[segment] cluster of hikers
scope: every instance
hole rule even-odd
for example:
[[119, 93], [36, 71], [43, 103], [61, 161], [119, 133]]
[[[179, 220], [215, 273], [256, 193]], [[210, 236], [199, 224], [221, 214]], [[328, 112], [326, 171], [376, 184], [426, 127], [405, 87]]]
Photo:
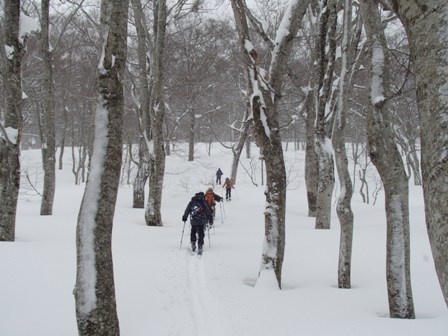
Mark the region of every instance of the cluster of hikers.
[[[190, 216], [190, 221], [191, 227], [190, 238], [191, 250], [193, 254], [196, 250], [196, 241], [197, 243], [198, 254], [201, 255], [203, 250], [205, 231], [207, 224], [209, 229], [213, 227], [214, 219], [216, 212], [216, 203], [223, 202], [224, 198], [213, 192], [213, 187], [209, 187], [205, 192], [198, 192], [192, 197], [186, 208], [182, 217], [185, 226], [188, 216]], [[222, 185], [222, 186], [226, 191], [226, 201], [231, 201], [231, 190], [235, 188], [232, 180], [227, 177]], [[223, 173], [219, 167], [216, 173], [216, 183], [221, 186], [221, 178]]]

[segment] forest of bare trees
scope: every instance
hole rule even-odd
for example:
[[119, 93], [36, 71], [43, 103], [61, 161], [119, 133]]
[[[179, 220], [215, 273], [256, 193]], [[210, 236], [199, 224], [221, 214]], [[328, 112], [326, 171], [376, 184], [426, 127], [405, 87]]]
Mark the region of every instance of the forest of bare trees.
[[[350, 288], [351, 249], [356, 215], [351, 211], [351, 196], [358, 191], [367, 203], [371, 194], [364, 178], [367, 165], [373, 164], [378, 171], [384, 191], [387, 223], [387, 285], [391, 317], [414, 318], [410, 273], [408, 183], [423, 185], [428, 232], [442, 291], [448, 304], [448, 290], [447, 163], [448, 158], [446, 81], [448, 77], [447, 45], [446, 18], [447, 4], [442, 0], [432, 0], [422, 7], [416, 1], [386, 0], [377, 1], [327, 0], [258, 0], [247, 5], [245, 0], [187, 1], [154, 0], [102, 1], [72, 0], [60, 1], [2, 0], [1, 37], [4, 47], [1, 53], [0, 121], [0, 241], [14, 241], [15, 217], [20, 181], [25, 175], [20, 168], [20, 149], [41, 148], [43, 166], [41, 215], [52, 215], [56, 169], [72, 169], [74, 184], [86, 183], [85, 198], [98, 200], [97, 214], [81, 205], [78, 222], [78, 272], [76, 293], [79, 335], [99, 335], [105, 323], [110, 328], [104, 335], [118, 334], [118, 322], [111, 318], [115, 313], [112, 258], [109, 252], [114, 203], [120, 176], [122, 149], [136, 167], [129, 182], [134, 188], [134, 207], [144, 207], [146, 225], [163, 226], [162, 198], [165, 157], [176, 151], [180, 143], [188, 143], [187, 160], [194, 161], [197, 143], [218, 143], [233, 150], [232, 179], [237, 180], [238, 162], [246, 144], [253, 140], [258, 146], [266, 168], [265, 236], [260, 273], [273, 272], [280, 288], [285, 239], [286, 175], [283, 159], [283, 146], [293, 145], [295, 149], [306, 151], [305, 176], [308, 200], [308, 215], [316, 218], [315, 229], [330, 229], [336, 177], [340, 188], [336, 204], [341, 230], [338, 283], [340, 288]], [[83, 268], [92, 266], [82, 258], [94, 252], [88, 242], [106, 247], [96, 257], [106, 262], [107, 268], [98, 270], [99, 293], [91, 293], [83, 278]], [[37, 23], [35, 30], [19, 30], [19, 14]], [[72, 155], [73, 167], [62, 167], [62, 155]], [[108, 309], [96, 311], [88, 295], [98, 296], [96, 302]], [[97, 197], [90, 194], [97, 189], [107, 190]], [[95, 241], [95, 230], [102, 234], [102, 241]], [[354, 176], [359, 176], [362, 185], [354, 185]], [[348, 160], [354, 162], [354, 169], [349, 171]], [[93, 171], [97, 180], [87, 179]]]

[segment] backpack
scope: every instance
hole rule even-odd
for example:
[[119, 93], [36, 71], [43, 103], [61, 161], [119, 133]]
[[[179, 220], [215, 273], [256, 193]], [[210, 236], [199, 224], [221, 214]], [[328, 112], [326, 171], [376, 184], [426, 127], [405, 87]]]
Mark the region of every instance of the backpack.
[[205, 194], [205, 198], [209, 205], [211, 206], [215, 206], [216, 202], [215, 203], [214, 193], [212, 192], [208, 192]]
[[206, 211], [205, 209], [205, 205], [203, 201], [194, 200], [191, 206], [190, 211], [190, 218], [194, 220], [202, 220], [207, 219]]

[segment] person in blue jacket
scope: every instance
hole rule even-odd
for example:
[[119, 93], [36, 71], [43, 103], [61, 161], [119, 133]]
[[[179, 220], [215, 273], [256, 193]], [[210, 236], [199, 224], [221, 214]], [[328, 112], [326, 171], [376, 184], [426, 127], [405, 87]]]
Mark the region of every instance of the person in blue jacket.
[[216, 184], [222, 185], [221, 184], [221, 178], [223, 174], [223, 173], [219, 167], [216, 173]]

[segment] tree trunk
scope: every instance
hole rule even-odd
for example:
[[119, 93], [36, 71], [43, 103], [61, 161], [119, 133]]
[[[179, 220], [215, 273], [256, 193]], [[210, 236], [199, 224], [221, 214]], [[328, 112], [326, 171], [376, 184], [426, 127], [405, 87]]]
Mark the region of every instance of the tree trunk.
[[190, 118], [189, 136], [188, 141], [189, 139], [188, 161], [194, 161], [195, 133], [195, 123], [196, 125], [194, 109], [190, 108], [189, 114]]
[[151, 141], [147, 145], [150, 150], [149, 153], [150, 158], [149, 162], [150, 168], [148, 201], [145, 216], [146, 224], [150, 226], [162, 226], [161, 206], [165, 166], [165, 155], [163, 131], [163, 127], [165, 116], [164, 70], [165, 34], [167, 15], [166, 0], [158, 0], [155, 4], [154, 12], [156, 16], [154, 22], [155, 41], [154, 45], [155, 49], [152, 54], [152, 69], [151, 102], [150, 106], [151, 110], [151, 124], [150, 137], [145, 137]]
[[372, 105], [368, 108], [367, 117], [367, 129], [369, 145], [369, 154], [381, 177], [385, 190], [385, 204], [387, 223], [387, 244], [386, 271], [390, 317], [395, 318], [415, 318], [410, 273], [410, 253], [408, 187], [408, 180], [401, 156], [394, 140], [390, 114], [385, 96], [388, 91], [389, 83], [386, 52], [386, 40], [377, 4], [366, 0], [362, 0], [361, 5], [362, 16], [364, 20], [371, 53], [371, 86], [370, 97]]
[[15, 241], [15, 231], [16, 215], [20, 182], [20, 144], [23, 127], [23, 123], [21, 109], [22, 95], [21, 78], [21, 64], [23, 55], [25, 51], [25, 42], [19, 40], [19, 32], [20, 0], [4, 1], [3, 37], [4, 37], [2, 53], [7, 52], [3, 56], [5, 67], [5, 71], [3, 80], [5, 100], [4, 105], [4, 118], [3, 125], [0, 125], [0, 241]]
[[406, 30], [410, 44], [411, 57], [416, 83], [420, 125], [422, 175], [427, 229], [434, 259], [435, 266], [445, 301], [448, 306], [448, 247], [446, 243], [448, 239], [448, 227], [447, 223], [448, 213], [448, 185], [447, 181], [448, 171], [448, 137], [446, 136], [448, 127], [448, 103], [446, 97], [446, 89], [448, 74], [448, 59], [446, 55], [448, 51], [448, 45], [446, 29], [448, 24], [446, 15], [448, 8], [448, 3], [444, 0], [433, 0], [421, 4], [416, 1], [393, 0], [388, 2], [401, 19]]
[[144, 139], [140, 139], [139, 150], [139, 160], [137, 168], [137, 173], [134, 180], [133, 185], [133, 208], [139, 208], [143, 209], [145, 205], [145, 188], [146, 182], [149, 176], [149, 172], [148, 165], [145, 154], [148, 151], [143, 147], [145, 147], [145, 143]]
[[[241, 132], [240, 131], [240, 136], [237, 143], [232, 147], [233, 157], [232, 165], [231, 170], [231, 176], [230, 174], [231, 180], [235, 183], [236, 183], [237, 177], [237, 173], [241, 154], [247, 139], [251, 125], [251, 121], [247, 119], [250, 117], [247, 109], [246, 112], [244, 119], [245, 120], [244, 125]], [[250, 108], [249, 106], [248, 109]]]
[[305, 159], [305, 177], [307, 193], [308, 209], [308, 217], [316, 217], [317, 203], [318, 177], [317, 171], [319, 171], [317, 153], [316, 155], [314, 140], [314, 124], [316, 116], [314, 99], [314, 95], [311, 91], [307, 96], [306, 105], [306, 136]]
[[290, 2], [280, 25], [284, 29], [278, 29], [275, 41], [275, 45], [271, 53], [271, 62], [269, 72], [269, 90], [258, 76], [260, 70], [257, 63], [257, 53], [251, 43], [245, 10], [245, 2], [241, 0], [231, 0], [232, 7], [239, 37], [239, 43], [245, 69], [245, 77], [247, 85], [246, 94], [249, 99], [253, 118], [255, 139], [262, 153], [266, 164], [267, 180], [266, 190], [265, 227], [265, 235], [260, 268], [259, 279], [269, 279], [271, 274], [275, 275], [278, 287], [281, 288], [281, 281], [285, 242], [286, 173], [279, 127], [279, 116], [278, 107], [281, 96], [281, 90], [287, 62], [292, 48], [292, 42], [298, 30], [309, 3], [308, 0]]
[[339, 82], [339, 93], [336, 112], [336, 118], [332, 136], [332, 142], [335, 155], [335, 161], [339, 179], [340, 191], [336, 209], [341, 228], [340, 239], [338, 277], [338, 288], [351, 288], [351, 263], [353, 232], [353, 213], [351, 207], [351, 201], [353, 193], [352, 184], [348, 167], [348, 161], [345, 143], [346, 112], [349, 108], [348, 102], [349, 96], [349, 90], [348, 67], [351, 62], [350, 51], [352, 8], [352, 0], [345, 0], [343, 14], [343, 35], [341, 59], [341, 70]]
[[147, 59], [147, 44], [150, 40], [147, 29], [143, 12], [142, 5], [140, 0], [131, 0], [134, 16], [138, 43], [137, 52], [139, 75], [139, 82], [140, 103], [137, 107], [140, 123], [140, 131], [142, 135], [139, 146], [139, 159], [136, 176], [133, 185], [133, 208], [144, 208], [145, 196], [145, 185], [149, 175], [148, 160], [149, 162], [149, 150], [146, 145], [145, 134], [146, 129], [150, 130], [151, 126], [150, 110], [150, 87], [148, 71], [149, 67]]
[[77, 272], [75, 292], [76, 312], [79, 336], [114, 336], [120, 334], [116, 306], [112, 251], [112, 231], [114, 214], [119, 182], [122, 158], [122, 136], [124, 103], [122, 81], [126, 59], [127, 23], [128, 1], [118, 0], [103, 0], [101, 6], [101, 22], [102, 52], [98, 72], [98, 85], [97, 106], [95, 118], [95, 134], [91, 164], [87, 183], [78, 218], [77, 233]]
[[317, 84], [317, 88], [314, 92], [316, 95], [315, 99], [316, 103], [316, 115], [314, 140], [315, 142], [314, 147], [317, 155], [318, 163], [318, 183], [316, 205], [316, 229], [330, 229], [331, 221], [331, 213], [332, 195], [334, 187], [334, 164], [329, 131], [333, 128], [329, 124], [327, 112], [332, 110], [331, 106], [332, 102], [332, 85], [334, 74], [334, 66], [336, 54], [336, 35], [337, 13], [337, 4], [336, 0], [329, 0], [324, 2], [325, 7], [322, 11], [320, 19], [319, 30], [316, 53], [317, 57], [316, 64], [318, 77]]
[[42, 0], [41, 5], [42, 18], [41, 19], [41, 49], [44, 66], [43, 71], [44, 106], [42, 119], [42, 135], [41, 140], [43, 164], [44, 175], [42, 199], [40, 213], [42, 215], [52, 215], [56, 183], [55, 172], [55, 167], [56, 163], [55, 152], [56, 147], [55, 140], [55, 123], [54, 100], [53, 66], [52, 57], [52, 52], [50, 51], [49, 36], [49, 10], [50, 0]]

